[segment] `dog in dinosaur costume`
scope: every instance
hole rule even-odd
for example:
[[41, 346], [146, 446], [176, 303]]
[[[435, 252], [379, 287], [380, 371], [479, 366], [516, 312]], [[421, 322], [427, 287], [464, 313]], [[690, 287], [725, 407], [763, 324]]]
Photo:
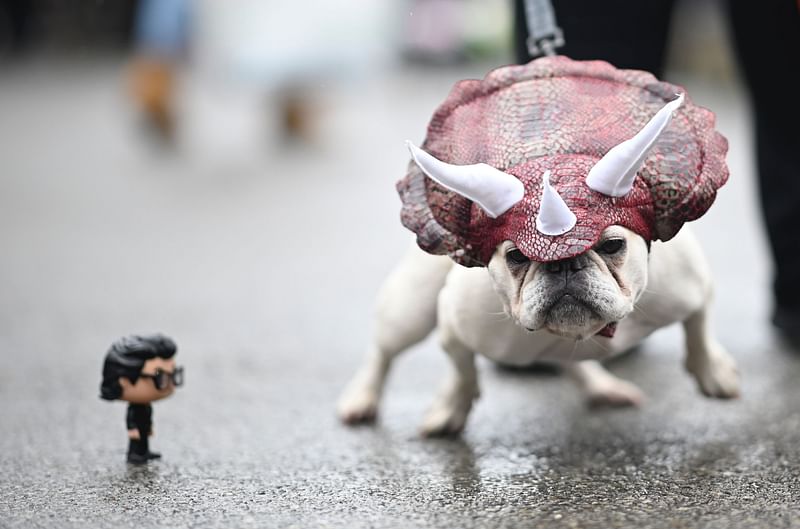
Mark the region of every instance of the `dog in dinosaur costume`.
[[376, 326], [366, 361], [344, 391], [338, 403], [338, 416], [348, 424], [374, 420], [392, 359], [437, 328], [440, 344], [454, 367], [424, 419], [421, 430], [425, 436], [460, 433], [479, 391], [475, 357], [478, 353], [502, 364], [523, 366], [542, 361], [563, 365], [594, 404], [637, 405], [644, 395], [636, 386], [609, 373], [600, 362], [634, 347], [655, 330], [680, 321], [686, 331], [685, 365], [705, 395], [726, 398], [738, 396], [739, 378], [735, 362], [713, 336], [707, 318], [712, 292], [712, 278], [697, 242], [683, 224], [704, 215], [728, 177], [726, 140], [715, 130], [713, 113], [692, 103], [683, 88], [661, 81], [643, 71], [621, 70], [601, 61], [574, 61], [564, 57], [547, 57], [522, 65], [495, 69], [485, 79], [460, 81], [432, 117], [421, 149], [408, 142], [411, 158], [406, 176], [398, 183], [402, 223], [416, 235], [417, 243], [389, 276], [379, 295]]

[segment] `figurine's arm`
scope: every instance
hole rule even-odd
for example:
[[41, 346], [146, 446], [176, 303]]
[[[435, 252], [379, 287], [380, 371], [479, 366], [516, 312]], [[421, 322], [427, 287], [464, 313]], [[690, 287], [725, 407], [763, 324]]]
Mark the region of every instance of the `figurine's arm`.
[[129, 404], [127, 411], [126, 418], [126, 423], [128, 431], [128, 435], [129, 439], [140, 440], [140, 435], [139, 430], [136, 424], [134, 408]]
[[140, 440], [146, 431], [146, 438], [153, 435], [152, 423], [151, 419], [152, 415], [152, 407], [148, 404], [129, 404], [127, 416], [127, 426], [130, 439]]

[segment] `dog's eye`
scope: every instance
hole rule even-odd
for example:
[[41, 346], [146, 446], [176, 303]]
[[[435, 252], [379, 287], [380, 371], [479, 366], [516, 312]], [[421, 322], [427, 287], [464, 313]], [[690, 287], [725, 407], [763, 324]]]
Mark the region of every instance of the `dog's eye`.
[[519, 249], [513, 249], [508, 251], [506, 255], [507, 261], [511, 264], [516, 265], [520, 265], [528, 263], [530, 261]]
[[624, 247], [625, 243], [624, 239], [610, 239], [604, 242], [600, 245], [598, 249], [601, 253], [610, 254], [614, 254], [620, 251]]

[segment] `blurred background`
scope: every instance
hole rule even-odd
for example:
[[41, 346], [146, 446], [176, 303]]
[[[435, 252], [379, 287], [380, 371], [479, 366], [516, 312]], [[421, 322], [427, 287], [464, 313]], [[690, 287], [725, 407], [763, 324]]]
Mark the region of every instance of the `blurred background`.
[[[288, 2], [192, 0], [114, 1], [1, 0], [0, 5], [0, 128], [1, 235], [7, 256], [2, 264], [3, 308], [18, 316], [23, 307], [57, 298], [74, 314], [75, 304], [95, 295], [104, 315], [127, 310], [131, 298], [154, 296], [164, 288], [184, 300], [203, 300], [209, 305], [240, 303], [242, 295], [214, 274], [220, 267], [266, 289], [245, 291], [258, 307], [249, 316], [262, 318], [273, 298], [267, 283], [275, 280], [274, 267], [286, 266], [290, 276], [311, 260], [323, 275], [337, 265], [330, 264], [359, 255], [364, 264], [358, 279], [379, 282], [408, 239], [398, 221], [394, 182], [403, 175], [407, 159], [402, 140], [422, 141], [429, 117], [457, 79], [482, 77], [490, 68], [511, 63], [512, 8], [507, 0], [418, 0], [315, 2], [300, 7]], [[752, 183], [747, 104], [743, 97], [727, 37], [725, 15], [714, 0], [680, 2], [672, 18], [667, 80], [687, 85], [696, 100], [719, 114], [720, 129], [731, 139], [732, 186], [740, 186], [749, 213]], [[140, 314], [123, 328], [108, 329], [108, 335], [161, 324], [162, 319]], [[316, 286], [318, 295], [338, 296], [339, 275]], [[364, 299], [353, 299], [353, 323], [362, 321], [373, 287]], [[734, 199], [728, 198], [710, 214], [721, 216]], [[148, 287], [148, 277], [164, 280], [164, 285]], [[38, 319], [53, 316], [30, 307]], [[98, 320], [73, 315], [81, 322]]]
[[[690, 486], [699, 461], [723, 461], [743, 471], [732, 476], [710, 463], [710, 475], [734, 488], [747, 485], [748, 468], [782, 468], [771, 445], [755, 451], [759, 432], [772, 423], [799, 424], [790, 398], [763, 411], [776, 378], [790, 383], [798, 367], [772, 351], [776, 347], [769, 324], [769, 265], [756, 199], [748, 105], [731, 52], [725, 15], [715, 0], [680, 1], [672, 20], [666, 80], [686, 86], [693, 99], [717, 113], [719, 130], [730, 140], [731, 179], [708, 214], [695, 224], [719, 284], [714, 313], [719, 337], [742, 365], [745, 398], [739, 406], [703, 400], [681, 369], [682, 340], [676, 328], [653, 336], [639, 359], [616, 369], [642, 386], [651, 398], [650, 408], [592, 420], [567, 383], [548, 377], [534, 383], [487, 369], [484, 396], [467, 428], [466, 441], [451, 445], [416, 443], [415, 428], [447, 364], [433, 340], [401, 360], [389, 386], [384, 418], [377, 429], [346, 430], [333, 418], [334, 400], [366, 350], [374, 292], [412, 239], [399, 223], [399, 201], [393, 188], [409, 161], [403, 140], [422, 141], [430, 115], [458, 79], [483, 77], [489, 69], [512, 62], [512, 7], [508, 0], [353, 0], [297, 2], [257, 0], [0, 0], [0, 400], [0, 525], [30, 527], [57, 518], [67, 526], [157, 524], [163, 515], [182, 525], [197, 517], [258, 526], [254, 513], [289, 520], [317, 521], [345, 509], [350, 517], [416, 516], [416, 525], [429, 525], [423, 506], [432, 499], [454, 517], [484, 516], [492, 505], [522, 506], [504, 500], [504, 490], [520, 491], [528, 479], [540, 496], [528, 496], [525, 517], [544, 512], [549, 518], [563, 472], [588, 480], [587, 490], [614, 491], [626, 480], [657, 489], [666, 472], [680, 472]], [[164, 461], [145, 473], [124, 468], [124, 406], [97, 398], [103, 355], [112, 341], [122, 335], [159, 331], [176, 339], [187, 385], [155, 408], [155, 448], [165, 454]], [[584, 474], [583, 456], [564, 456], [570, 448], [590, 459], [601, 452], [615, 483]], [[616, 458], [619, 431], [635, 432], [631, 456]], [[629, 466], [655, 468], [657, 476], [628, 472]], [[380, 490], [391, 490], [398, 504], [388, 508]], [[660, 498], [679, 498], [685, 491], [669, 488]], [[706, 442], [723, 449], [701, 458]], [[460, 499], [447, 510], [453, 490]], [[791, 435], [782, 448], [798, 446]]]

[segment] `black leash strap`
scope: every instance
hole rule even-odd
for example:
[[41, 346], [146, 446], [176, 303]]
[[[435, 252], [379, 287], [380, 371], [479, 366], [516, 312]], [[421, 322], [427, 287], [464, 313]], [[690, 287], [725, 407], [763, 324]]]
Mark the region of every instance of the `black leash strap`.
[[526, 20], [529, 34], [527, 41], [528, 54], [533, 58], [543, 55], [551, 56], [556, 54], [556, 48], [563, 46], [565, 42], [562, 30], [556, 24], [555, 15], [551, 0], [524, 0]]

